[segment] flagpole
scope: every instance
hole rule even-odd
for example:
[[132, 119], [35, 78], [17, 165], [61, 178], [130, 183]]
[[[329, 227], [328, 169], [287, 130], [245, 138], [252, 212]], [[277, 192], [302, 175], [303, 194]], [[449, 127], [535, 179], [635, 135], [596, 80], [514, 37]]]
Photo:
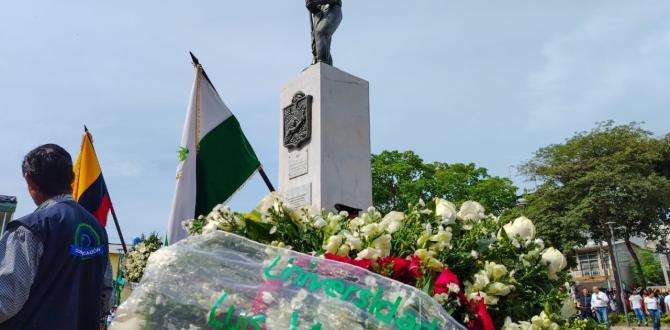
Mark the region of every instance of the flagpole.
[[[276, 191], [269, 178], [265, 172], [262, 166], [258, 167], [258, 171], [270, 192], [274, 192]], [[190, 56], [192, 60], [192, 64], [196, 67], [201, 64], [200, 63], [197, 57], [191, 52], [189, 52]], [[204, 69], [205, 68], [201, 68], [201, 71], [204, 77], [211, 83], [211, 81], [207, 75]], [[213, 83], [212, 86], [213, 88]]]
[[274, 192], [276, 191], [274, 187], [263, 169], [262, 165], [261, 167], [259, 167], [258, 171], [266, 185], [270, 191], [270, 192]]
[[110, 209], [115, 225], [116, 228], [125, 254], [129, 253], [128, 252], [125, 241], [122, 234], [121, 230], [115, 211], [113, 204], [111, 202], [111, 196], [110, 198]]
[[[124, 238], [116, 215], [109, 191], [107, 193], [110, 203], [110, 209], [117, 231], [120, 240], [125, 254], [129, 253], [128, 252]], [[88, 130], [86, 126], [84, 126], [86, 135], [89, 135], [89, 140], [90, 138], [92, 148], [95, 150], [93, 145], [93, 141]]]

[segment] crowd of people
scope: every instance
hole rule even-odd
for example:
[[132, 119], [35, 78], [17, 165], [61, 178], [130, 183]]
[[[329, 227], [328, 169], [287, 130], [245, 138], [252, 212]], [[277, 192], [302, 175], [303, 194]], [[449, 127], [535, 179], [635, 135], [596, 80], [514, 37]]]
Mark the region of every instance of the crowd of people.
[[[659, 290], [646, 289], [646, 290], [639, 288], [632, 291], [626, 291], [623, 303], [626, 304], [626, 310], [635, 314], [635, 320], [638, 326], [652, 326], [654, 330], [659, 330], [661, 325], [661, 318], [662, 314], [666, 313], [670, 316], [670, 293]], [[583, 288], [580, 293], [575, 296], [575, 302], [577, 309], [577, 317], [584, 319], [592, 318], [609, 327], [610, 325], [608, 314], [623, 312], [623, 309], [617, 306], [617, 295], [616, 290], [611, 290], [607, 293], [597, 287], [593, 287], [590, 293], [588, 288]]]

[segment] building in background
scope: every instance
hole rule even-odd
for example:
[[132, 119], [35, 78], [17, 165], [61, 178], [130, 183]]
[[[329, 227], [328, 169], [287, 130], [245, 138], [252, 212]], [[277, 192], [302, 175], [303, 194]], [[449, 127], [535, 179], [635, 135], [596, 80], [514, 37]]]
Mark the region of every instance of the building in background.
[[6, 226], [12, 219], [14, 213], [16, 209], [17, 201], [16, 197], [10, 196], [0, 195], [0, 237], [3, 234]]
[[[609, 253], [607, 243], [597, 245], [592, 241], [585, 247], [577, 249], [575, 253], [576, 265], [571, 271], [572, 276], [575, 281], [575, 285], [578, 293], [583, 288], [588, 288], [590, 291], [593, 286], [597, 286], [601, 288], [612, 289], [616, 287], [615, 281], [612, 271], [612, 264], [609, 257]], [[618, 258], [618, 269], [625, 290], [629, 290], [635, 286], [639, 286], [639, 283], [634, 283], [634, 275], [632, 271], [634, 264], [632, 257], [622, 240], [615, 242], [616, 254]], [[656, 249], [640, 239], [634, 238], [630, 241], [635, 251], [646, 249], [653, 252]], [[654, 253], [663, 270], [667, 270], [667, 259], [665, 260], [666, 255]], [[669, 286], [666, 280], [666, 286]]]
[[[665, 283], [665, 287], [670, 290], [670, 251], [665, 253], [659, 253], [655, 255], [659, 260], [661, 268], [662, 269]], [[647, 241], [646, 247], [652, 251], [656, 251], [658, 247], [659, 243], [658, 241]], [[667, 234], [664, 239], [666, 247], [670, 247], [670, 226], [665, 226], [664, 229]]]

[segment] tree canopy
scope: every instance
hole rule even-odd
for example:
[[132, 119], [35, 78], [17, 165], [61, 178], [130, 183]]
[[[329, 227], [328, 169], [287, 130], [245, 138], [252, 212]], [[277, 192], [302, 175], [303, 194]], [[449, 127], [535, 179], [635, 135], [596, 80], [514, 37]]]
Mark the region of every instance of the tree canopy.
[[[639, 249], [637, 253], [639, 257], [641, 266], [642, 272], [646, 281], [650, 285], [664, 285], [664, 280], [663, 271], [659, 261], [655, 255], [651, 251], [644, 249]], [[633, 276], [633, 281], [636, 283], [641, 283], [641, 277], [637, 268], [631, 265], [631, 269]]]
[[[658, 139], [635, 123], [616, 125], [611, 121], [599, 123], [592, 131], [578, 133], [561, 144], [555, 144], [539, 149], [531, 160], [522, 166], [522, 172], [532, 179], [540, 180], [541, 184], [531, 198], [528, 213], [537, 222], [539, 232], [548, 238], [552, 244], [560, 246], [565, 251], [585, 243], [588, 237], [598, 241], [610, 241], [608, 222], [613, 222], [616, 229], [615, 239], [624, 239], [630, 252], [632, 248], [629, 241], [632, 236], [650, 240], [657, 240], [664, 234], [663, 225], [667, 224], [670, 207], [670, 181], [667, 175], [669, 148], [668, 137]], [[660, 249], [665, 248], [664, 240], [659, 240]], [[633, 252], [631, 253], [639, 269], [639, 263]]]
[[384, 151], [379, 154], [372, 154], [372, 166], [373, 200], [374, 204], [383, 214], [393, 210], [406, 211], [409, 205], [417, 202], [420, 198], [427, 201], [435, 197], [443, 198], [458, 204], [468, 200], [478, 201], [486, 208], [487, 212], [499, 215], [504, 209], [515, 207], [517, 187], [509, 179], [489, 175], [487, 168], [479, 167], [472, 163], [466, 164], [459, 163], [449, 164], [441, 162], [425, 163], [418, 155], [411, 151]]

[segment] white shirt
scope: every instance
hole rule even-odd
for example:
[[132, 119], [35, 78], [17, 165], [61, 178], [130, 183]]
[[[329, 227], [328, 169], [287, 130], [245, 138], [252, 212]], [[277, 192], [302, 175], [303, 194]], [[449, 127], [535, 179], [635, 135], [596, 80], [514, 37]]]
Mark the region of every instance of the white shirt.
[[658, 302], [656, 298], [654, 297], [645, 297], [644, 300], [647, 310], [654, 310], [658, 309]]
[[608, 307], [607, 302], [608, 304], [609, 300], [607, 296], [604, 292], [601, 291], [596, 294], [597, 293], [593, 293], [591, 299], [591, 304], [593, 308], [606, 307]]
[[664, 300], [666, 308], [666, 312], [667, 311], [669, 315], [670, 313], [670, 293], [669, 293], [665, 296]]
[[629, 299], [631, 303], [633, 309], [640, 309], [642, 308], [642, 304], [641, 303], [643, 299], [642, 298], [639, 294], [634, 294], [629, 297]]

